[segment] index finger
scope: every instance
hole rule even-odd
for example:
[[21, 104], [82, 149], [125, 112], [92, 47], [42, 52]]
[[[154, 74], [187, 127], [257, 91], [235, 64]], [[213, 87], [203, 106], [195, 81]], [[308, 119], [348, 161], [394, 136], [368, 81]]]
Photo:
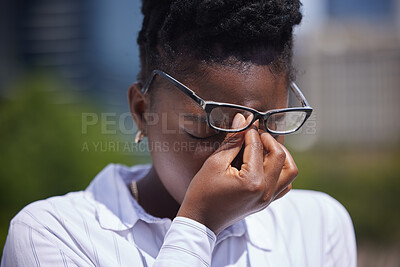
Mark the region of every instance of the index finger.
[[263, 145], [259, 135], [258, 130], [254, 123], [247, 131], [245, 134], [245, 146], [243, 154], [243, 162], [242, 169], [256, 171], [263, 172]]
[[[234, 159], [238, 154], [242, 147], [243, 141], [243, 132], [239, 132], [237, 133], [231, 133], [226, 136], [224, 140], [218, 148], [210, 157], [217, 161], [218, 165], [226, 169], [229, 167]], [[235, 116], [233, 126], [235, 125], [238, 127], [246, 123], [246, 118], [242, 114], [238, 113]]]

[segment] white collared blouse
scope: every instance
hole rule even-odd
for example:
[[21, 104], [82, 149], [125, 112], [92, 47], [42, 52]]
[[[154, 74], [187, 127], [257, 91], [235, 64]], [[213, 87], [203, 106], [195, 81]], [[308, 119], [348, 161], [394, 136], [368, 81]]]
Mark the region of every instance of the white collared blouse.
[[130, 168], [122, 165], [111, 164], [98, 174], [86, 190], [35, 202], [29, 205], [19, 212], [11, 222], [7, 240], [4, 248], [1, 266], [177, 266], [294, 266], [298, 267], [345, 266], [356, 266], [356, 249], [354, 231], [349, 214], [340, 203], [324, 193], [302, 190], [293, 190], [281, 199], [274, 202], [264, 210], [249, 216], [224, 230], [217, 236], [205, 226], [188, 218], [178, 217], [172, 221], [167, 218], [156, 218], [145, 212], [131, 195], [127, 185], [133, 180], [139, 180], [149, 171], [150, 165], [138, 165]]

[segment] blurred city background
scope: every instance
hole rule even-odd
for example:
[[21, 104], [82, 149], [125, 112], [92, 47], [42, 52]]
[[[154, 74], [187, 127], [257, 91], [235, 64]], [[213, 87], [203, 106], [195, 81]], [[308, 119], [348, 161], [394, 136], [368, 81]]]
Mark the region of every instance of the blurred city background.
[[[136, 130], [129, 117], [126, 93], [129, 86], [136, 78], [139, 66], [136, 38], [141, 25], [140, 0], [109, 1], [103, 0], [2, 0], [0, 6], [0, 247], [2, 252], [10, 220], [24, 205], [36, 200], [85, 188], [95, 175], [108, 163], [115, 162], [130, 165], [151, 161], [147, 152], [131, 145]], [[324, 191], [336, 198], [348, 209], [354, 223], [359, 251], [359, 266], [400, 266], [400, 106], [400, 0], [303, 0], [304, 19], [300, 28], [296, 29], [296, 45], [294, 62], [297, 70], [297, 82], [315, 110], [304, 130], [287, 139], [287, 145], [301, 171], [293, 187]]]

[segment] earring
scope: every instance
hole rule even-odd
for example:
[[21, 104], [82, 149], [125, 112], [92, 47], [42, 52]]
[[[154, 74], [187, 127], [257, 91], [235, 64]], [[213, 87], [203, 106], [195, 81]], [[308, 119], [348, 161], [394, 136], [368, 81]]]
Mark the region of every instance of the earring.
[[139, 143], [141, 142], [143, 137], [144, 137], [144, 134], [140, 131], [142, 130], [139, 130], [136, 135], [134, 141], [137, 145]]

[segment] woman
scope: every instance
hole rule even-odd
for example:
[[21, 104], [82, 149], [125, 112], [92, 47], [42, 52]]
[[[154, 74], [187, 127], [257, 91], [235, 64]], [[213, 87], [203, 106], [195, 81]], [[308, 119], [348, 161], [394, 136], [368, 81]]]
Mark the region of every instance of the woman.
[[[296, 0], [198, 0], [194, 1], [174, 0], [167, 1], [143, 0], [143, 27], [139, 34], [141, 69], [138, 81], [129, 88], [130, 110], [139, 130], [135, 141], [140, 142], [143, 137], [148, 138], [153, 164], [129, 168], [119, 165], [109, 165], [97, 176], [86, 190], [37, 202], [26, 207], [12, 220], [1, 266], [238, 266], [356, 266], [356, 258], [354, 232], [350, 218], [345, 210], [337, 201], [322, 193], [307, 191], [289, 191], [298, 171], [290, 154], [283, 145], [284, 135], [298, 131], [313, 111], [298, 87], [293, 83], [292, 58], [292, 29], [301, 22], [300, 2]], [[293, 93], [299, 102], [296, 108], [287, 108], [288, 96]]]

